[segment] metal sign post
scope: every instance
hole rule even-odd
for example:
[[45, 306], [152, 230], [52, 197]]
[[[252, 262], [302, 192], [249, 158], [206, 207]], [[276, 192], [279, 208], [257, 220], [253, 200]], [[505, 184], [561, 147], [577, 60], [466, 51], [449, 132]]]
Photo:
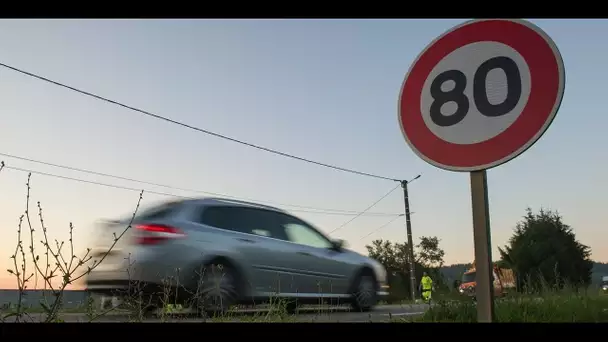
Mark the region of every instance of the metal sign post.
[[474, 242], [476, 266], [476, 278], [477, 286], [476, 290], [478, 317], [478, 322], [492, 322], [494, 318], [493, 283], [493, 270], [491, 254], [491, 239], [489, 213], [487, 182], [487, 176], [485, 170], [470, 172], [473, 221]]

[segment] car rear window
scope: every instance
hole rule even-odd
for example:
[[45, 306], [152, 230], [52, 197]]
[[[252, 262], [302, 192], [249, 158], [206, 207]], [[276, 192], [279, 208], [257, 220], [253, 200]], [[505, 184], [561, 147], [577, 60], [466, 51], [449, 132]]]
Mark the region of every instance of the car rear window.
[[153, 220], [162, 218], [168, 215], [174, 211], [179, 205], [182, 201], [176, 202], [167, 202], [145, 209], [136, 215], [136, 219], [141, 220]]

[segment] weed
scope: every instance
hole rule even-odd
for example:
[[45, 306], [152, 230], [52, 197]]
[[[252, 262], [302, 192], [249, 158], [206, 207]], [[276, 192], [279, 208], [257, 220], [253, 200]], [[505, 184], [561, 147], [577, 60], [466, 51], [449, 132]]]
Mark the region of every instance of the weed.
[[[38, 277], [40, 277], [44, 285], [42, 290], [51, 292], [53, 299], [50, 303], [46, 295], [40, 303], [45, 315], [44, 322], [60, 321], [58, 314], [63, 304], [64, 293], [67, 287], [88, 274], [105, 259], [105, 255], [98, 261], [94, 260], [92, 265], [87, 266], [92, 259], [89, 247], [81, 258], [74, 253], [73, 234], [74, 227], [72, 223], [69, 224], [69, 257], [64, 257], [64, 241], [54, 240], [54, 247], [49, 240], [45, 223], [41, 203], [37, 202], [39, 222], [43, 233], [43, 238], [40, 242], [44, 248], [42, 260], [36, 252], [35, 245], [35, 231], [30, 214], [31, 173], [28, 173], [26, 186], [27, 190], [24, 213], [20, 217], [17, 232], [17, 242], [15, 250], [11, 257], [13, 261], [13, 269], [6, 270], [16, 278], [18, 293], [16, 308], [1, 318], [4, 320], [13, 316], [16, 322], [21, 322], [27, 314], [24, 310], [23, 301], [32, 278], [35, 280], [34, 289], [37, 289]], [[24, 220], [29, 228], [30, 236], [30, 241], [29, 251], [34, 269], [28, 273], [26, 252], [24, 246], [22, 233]], [[115, 236], [114, 242], [108, 250], [112, 250], [122, 235], [131, 227], [130, 223], [120, 236]], [[133, 217], [134, 218], [143, 196], [143, 191], [141, 191]], [[2, 162], [0, 166], [0, 171], [6, 165]], [[59, 280], [59, 285], [54, 281]]]

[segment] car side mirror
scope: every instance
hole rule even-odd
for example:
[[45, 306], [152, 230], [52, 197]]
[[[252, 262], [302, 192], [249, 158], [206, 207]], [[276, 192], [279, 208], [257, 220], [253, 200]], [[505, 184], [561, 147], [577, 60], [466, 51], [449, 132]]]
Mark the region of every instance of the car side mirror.
[[345, 248], [347, 244], [346, 241], [345, 241], [341, 239], [336, 239], [338, 240], [334, 240], [333, 243], [334, 249], [339, 251]]

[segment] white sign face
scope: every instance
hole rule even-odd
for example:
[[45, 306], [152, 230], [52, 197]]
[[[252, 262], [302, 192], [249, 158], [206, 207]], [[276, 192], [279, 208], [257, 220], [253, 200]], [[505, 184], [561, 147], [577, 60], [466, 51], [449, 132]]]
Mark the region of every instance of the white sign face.
[[[527, 102], [531, 89], [529, 69], [526, 62], [518, 52], [506, 45], [494, 42], [477, 42], [462, 47], [454, 51], [441, 60], [433, 69], [424, 84], [420, 104], [420, 109], [425, 123], [430, 130], [441, 139], [454, 144], [473, 144], [488, 140], [503, 132], [515, 122], [522, 112]], [[486, 102], [495, 107], [507, 104], [501, 116], [488, 116], [480, 112], [476, 104], [480, 101]], [[485, 68], [479, 71], [484, 63], [496, 58], [504, 58], [500, 66], [489, 70]], [[443, 126], [435, 123], [431, 117], [432, 110], [438, 111], [441, 116], [452, 117], [452, 119], [437, 119]], [[462, 101], [454, 100], [441, 104], [441, 96], [448, 96], [462, 97]], [[433, 97], [431, 90], [432, 85], [442, 93], [438, 99]], [[480, 91], [474, 95], [474, 87], [482, 87]], [[461, 71], [457, 73], [448, 74], [453, 70]], [[434, 104], [438, 108], [431, 108]], [[458, 92], [464, 86], [463, 91]]]
[[454, 171], [474, 171], [494, 167], [514, 158], [535, 143], [550, 125], [559, 107], [563, 94], [565, 80], [563, 62], [555, 45], [543, 31], [528, 22], [517, 20], [476, 20], [460, 25], [441, 36], [429, 45], [416, 59], [406, 77], [400, 94], [399, 120], [406, 141], [421, 158], [438, 167]]

